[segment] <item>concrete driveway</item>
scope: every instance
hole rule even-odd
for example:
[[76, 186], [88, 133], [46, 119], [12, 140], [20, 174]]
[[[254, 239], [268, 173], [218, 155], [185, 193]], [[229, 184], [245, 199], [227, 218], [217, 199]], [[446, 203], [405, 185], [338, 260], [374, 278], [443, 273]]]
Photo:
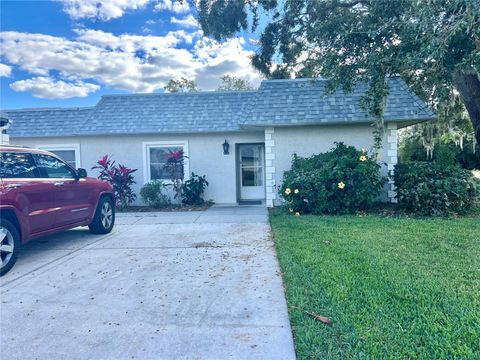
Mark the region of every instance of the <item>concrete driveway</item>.
[[111, 234], [105, 236], [91, 235], [86, 228], [79, 228], [57, 235], [37, 240], [26, 245], [14, 269], [0, 280], [1, 358], [15, 359], [295, 359], [295, 354], [282, 283], [267, 220], [266, 208], [260, 207], [218, 207], [202, 212], [166, 213], [136, 213], [118, 214], [116, 226]]

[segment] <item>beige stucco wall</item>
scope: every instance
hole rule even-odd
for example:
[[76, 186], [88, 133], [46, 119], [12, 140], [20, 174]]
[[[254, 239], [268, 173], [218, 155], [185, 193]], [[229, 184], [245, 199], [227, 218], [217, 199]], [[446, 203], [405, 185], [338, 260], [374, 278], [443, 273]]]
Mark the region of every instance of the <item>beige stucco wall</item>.
[[[204, 134], [153, 135], [129, 135], [66, 137], [58, 138], [53, 137], [31, 138], [11, 138], [11, 144], [31, 146], [52, 145], [80, 145], [80, 166], [86, 169], [91, 176], [96, 174], [89, 169], [105, 154], [112, 155], [114, 160], [127, 166], [139, 169], [135, 174], [136, 184], [134, 188], [137, 194], [144, 182], [145, 175], [144, 160], [144, 142], [181, 141], [188, 141], [189, 171], [201, 175], [206, 175], [209, 185], [205, 194], [205, 199], [211, 199], [218, 203], [235, 203], [237, 199], [237, 181], [235, 155], [235, 144], [241, 143], [264, 142], [264, 134], [263, 130], [251, 132]], [[230, 155], [223, 155], [222, 145], [226, 138], [230, 145]]]
[[[188, 162], [189, 172], [194, 172], [200, 175], [206, 175], [209, 185], [205, 194], [205, 199], [210, 199], [218, 203], [236, 203], [237, 199], [236, 144], [245, 143], [265, 143], [266, 201], [269, 206], [280, 202], [275, 186], [281, 185], [284, 170], [289, 170], [294, 152], [303, 157], [331, 150], [335, 141], [341, 141], [358, 149], [365, 148], [370, 151], [373, 146], [372, 126], [368, 124], [361, 125], [340, 125], [267, 128], [249, 132], [178, 135], [125, 135], [103, 136], [24, 138], [11, 138], [11, 143], [30, 146], [61, 145], [77, 145], [80, 149], [80, 166], [86, 169], [91, 176], [97, 174], [89, 169], [105, 154], [112, 155], [117, 162], [138, 169], [135, 175], [136, 184], [133, 189], [138, 193], [146, 178], [145, 170], [144, 142], [183, 141], [188, 142]], [[386, 176], [388, 170], [392, 170], [396, 160], [396, 124], [389, 124], [385, 132], [384, 147], [380, 154], [380, 161], [388, 164], [382, 165], [382, 174]], [[387, 200], [387, 194], [394, 195], [393, 184], [387, 184], [381, 200]], [[230, 155], [223, 155], [222, 145], [226, 138], [230, 145]], [[137, 204], [141, 203], [138, 197]]]
[[[270, 157], [266, 156], [267, 162], [267, 170], [270, 165], [274, 167], [273, 184], [279, 186], [282, 182], [283, 172], [290, 169], [293, 154], [295, 153], [300, 156], [306, 157], [330, 150], [334, 145], [334, 141], [343, 142], [347, 145], [351, 145], [359, 149], [364, 148], [371, 152], [373, 145], [373, 140], [372, 127], [369, 123], [362, 125], [344, 125], [289, 127], [275, 127], [271, 135], [270, 139], [273, 155]], [[380, 162], [388, 162], [387, 151], [387, 132], [384, 141], [384, 147], [380, 154]], [[387, 176], [387, 164], [382, 165], [382, 175]], [[277, 194], [273, 199], [275, 204], [279, 204], [279, 198]], [[381, 198], [386, 201], [387, 187], [385, 187], [385, 195]], [[268, 189], [267, 187], [267, 199], [269, 198]]]

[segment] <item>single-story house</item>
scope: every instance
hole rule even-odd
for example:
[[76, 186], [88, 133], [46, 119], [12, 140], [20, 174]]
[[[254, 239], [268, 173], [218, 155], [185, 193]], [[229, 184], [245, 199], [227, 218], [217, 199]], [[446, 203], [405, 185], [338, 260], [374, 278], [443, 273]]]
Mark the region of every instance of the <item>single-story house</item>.
[[[358, 148], [372, 149], [373, 144], [372, 123], [374, 119], [361, 107], [360, 100], [367, 87], [362, 83], [346, 94], [341, 90], [326, 96], [324, 79], [264, 80], [257, 91], [106, 95], [93, 107], [79, 108], [54, 108], [3, 110], [13, 122], [8, 132], [11, 143], [52, 150], [74, 166], [89, 169], [105, 154], [110, 154], [118, 162], [138, 170], [135, 174], [137, 194], [143, 184], [155, 179], [168, 180], [163, 168], [164, 156], [169, 149], [182, 149], [188, 157], [184, 171], [187, 178], [191, 172], [206, 176], [209, 184], [204, 197], [219, 203], [235, 203], [245, 201], [261, 200], [270, 207], [280, 201], [276, 186], [281, 184], [283, 172], [289, 169], [293, 153], [305, 156], [327, 151], [340, 141]], [[384, 116], [386, 128], [381, 157], [384, 175], [397, 163], [397, 129], [422, 121], [433, 119], [435, 115], [407, 86], [400, 77], [388, 78], [390, 88]], [[385, 199], [394, 197], [393, 184], [385, 192]], [[228, 143], [228, 152], [224, 148]]]

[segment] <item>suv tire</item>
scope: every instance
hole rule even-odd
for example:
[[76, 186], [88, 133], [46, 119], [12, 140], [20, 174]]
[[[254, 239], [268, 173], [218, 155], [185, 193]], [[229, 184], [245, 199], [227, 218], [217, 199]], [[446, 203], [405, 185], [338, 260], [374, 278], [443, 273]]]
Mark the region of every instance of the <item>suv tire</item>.
[[0, 271], [0, 276], [2, 276], [8, 272], [14, 265], [17, 259], [20, 248], [20, 236], [18, 231], [16, 227], [9, 221], [5, 219], [0, 219], [0, 256], [1, 260]]
[[115, 219], [115, 207], [113, 202], [111, 198], [107, 196], [102, 196], [99, 201], [96, 210], [94, 217], [89, 227], [91, 233], [98, 234], [105, 234], [110, 233], [114, 225]]

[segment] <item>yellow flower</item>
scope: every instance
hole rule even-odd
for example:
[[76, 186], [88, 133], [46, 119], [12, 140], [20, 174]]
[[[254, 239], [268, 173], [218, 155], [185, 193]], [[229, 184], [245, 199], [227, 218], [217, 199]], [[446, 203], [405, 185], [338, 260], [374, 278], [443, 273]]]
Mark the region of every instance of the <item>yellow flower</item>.
[[346, 185], [344, 185], [346, 184], [342, 181], [338, 183], [338, 188], [340, 189], [344, 189]]
[[296, 194], [300, 193], [299, 192], [299, 189], [295, 189], [294, 192]]
[[295, 216], [300, 216], [300, 214], [301, 213], [297, 212], [296, 211]]
[[290, 188], [286, 188], [285, 190], [285, 194], [288, 195], [291, 193], [291, 189]]
[[365, 155], [361, 155], [359, 159], [359, 160], [363, 162], [367, 160], [367, 157]]

